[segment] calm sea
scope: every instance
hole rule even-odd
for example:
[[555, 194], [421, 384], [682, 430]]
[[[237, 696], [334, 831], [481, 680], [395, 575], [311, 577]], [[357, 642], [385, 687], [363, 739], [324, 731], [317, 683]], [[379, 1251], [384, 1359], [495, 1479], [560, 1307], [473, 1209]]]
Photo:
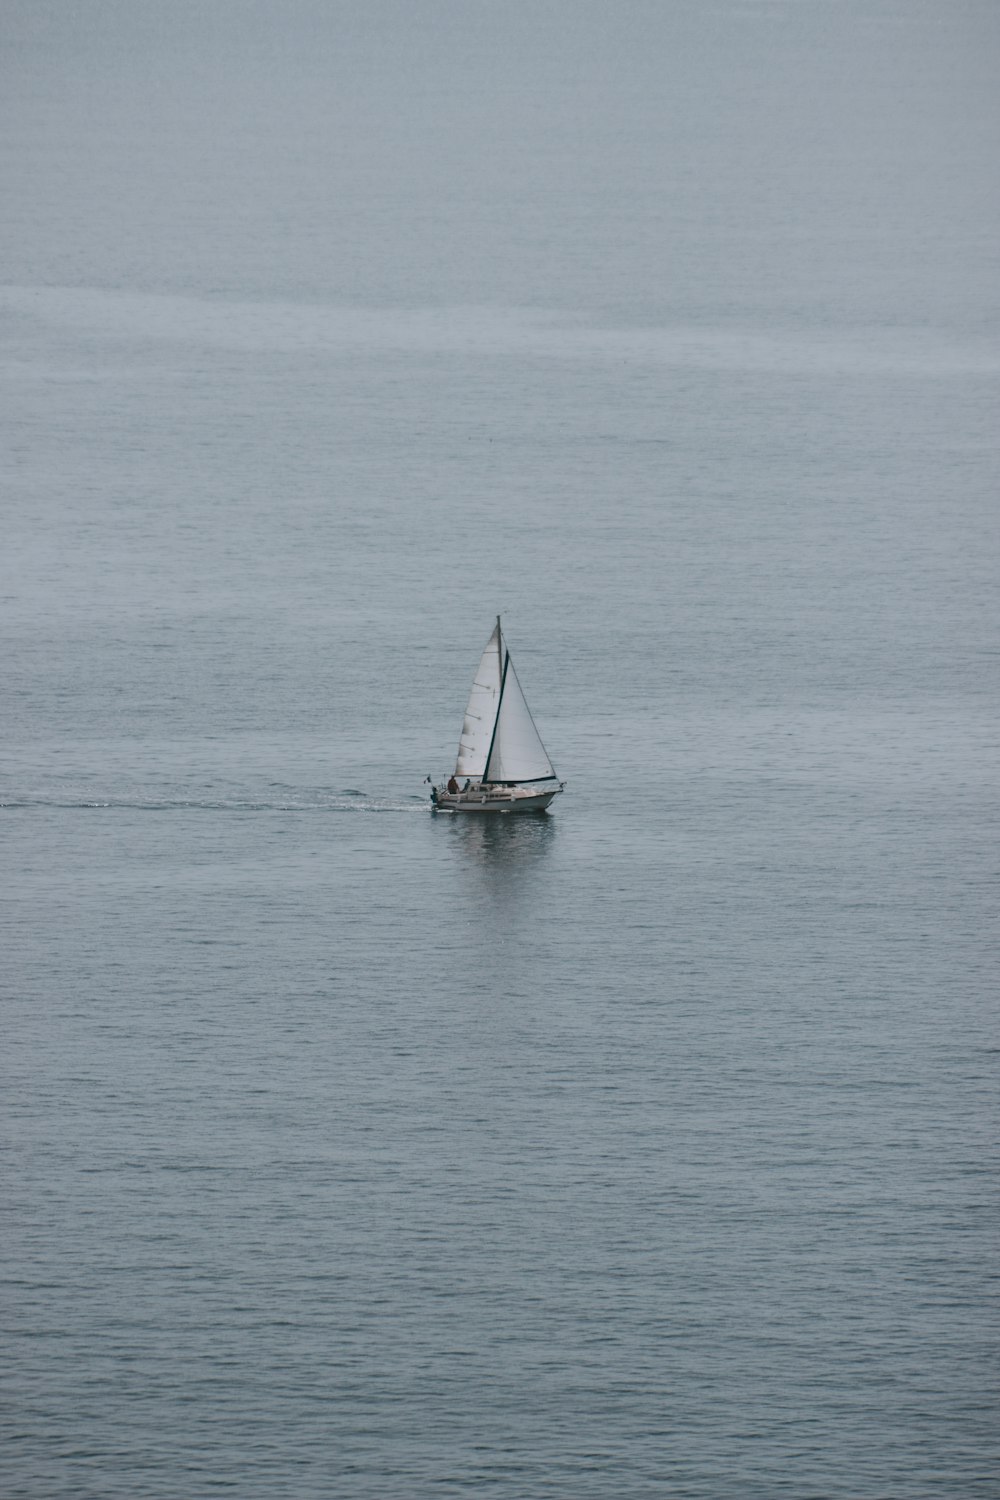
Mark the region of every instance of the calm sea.
[[[4, 1370], [0, 1484], [5, 1500], [439, 1500], [907, 1500], [999, 1497], [995, 1279], [998, 524], [1000, 12], [990, 0], [751, 0], [278, 3], [6, 0], [0, 36], [0, 482]], [[498, 610], [543, 737], [568, 790], [548, 817], [480, 822], [432, 815], [422, 778], [450, 771], [471, 676]]]

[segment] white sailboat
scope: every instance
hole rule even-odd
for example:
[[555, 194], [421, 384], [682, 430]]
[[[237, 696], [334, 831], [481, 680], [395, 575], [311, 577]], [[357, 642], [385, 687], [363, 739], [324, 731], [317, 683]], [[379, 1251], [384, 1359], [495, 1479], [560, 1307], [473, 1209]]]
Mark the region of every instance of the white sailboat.
[[445, 785], [432, 787], [431, 802], [441, 811], [516, 813], [542, 811], [565, 786], [558, 779], [532, 719], [503, 636], [499, 616], [476, 671], [464, 719], [454, 774]]

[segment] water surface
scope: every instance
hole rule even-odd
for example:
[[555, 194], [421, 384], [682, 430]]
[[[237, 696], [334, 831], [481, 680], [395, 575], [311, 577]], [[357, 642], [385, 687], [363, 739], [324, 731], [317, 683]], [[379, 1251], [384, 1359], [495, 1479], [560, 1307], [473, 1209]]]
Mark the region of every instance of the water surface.
[[[997, 13], [989, 3], [750, 3], [506, 6], [93, 4], [14, 3], [5, 19], [2, 254], [3, 768], [6, 1138], [4, 1495], [12, 1497], [587, 1497], [794, 1500], [995, 1496], [996, 753]], [[498, 609], [543, 738], [569, 788], [549, 817], [481, 823], [431, 815], [421, 778], [450, 770], [469, 681]]]

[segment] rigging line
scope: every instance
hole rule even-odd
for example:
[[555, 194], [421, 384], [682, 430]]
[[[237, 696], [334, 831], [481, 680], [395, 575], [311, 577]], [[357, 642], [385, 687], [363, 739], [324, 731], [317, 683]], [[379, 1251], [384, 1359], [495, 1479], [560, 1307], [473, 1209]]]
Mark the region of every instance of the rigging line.
[[[531, 723], [547, 761], [552, 767], [552, 762], [547, 750], [542, 741], [529, 706], [521, 688], [521, 697], [530, 722]], [[516, 671], [510, 664], [513, 671], [515, 679], [520, 690], [520, 683]], [[558, 779], [553, 767], [552, 775], [554, 779]], [[547, 778], [533, 778], [536, 779], [549, 779]]]

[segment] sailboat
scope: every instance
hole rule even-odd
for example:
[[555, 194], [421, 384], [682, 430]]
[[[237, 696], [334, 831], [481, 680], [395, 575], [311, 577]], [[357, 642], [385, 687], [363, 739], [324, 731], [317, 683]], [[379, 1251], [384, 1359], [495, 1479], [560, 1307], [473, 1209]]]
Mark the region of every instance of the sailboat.
[[476, 671], [463, 722], [454, 774], [445, 785], [431, 787], [431, 802], [441, 811], [516, 813], [543, 811], [565, 786], [558, 779], [532, 719], [503, 636], [499, 616]]

